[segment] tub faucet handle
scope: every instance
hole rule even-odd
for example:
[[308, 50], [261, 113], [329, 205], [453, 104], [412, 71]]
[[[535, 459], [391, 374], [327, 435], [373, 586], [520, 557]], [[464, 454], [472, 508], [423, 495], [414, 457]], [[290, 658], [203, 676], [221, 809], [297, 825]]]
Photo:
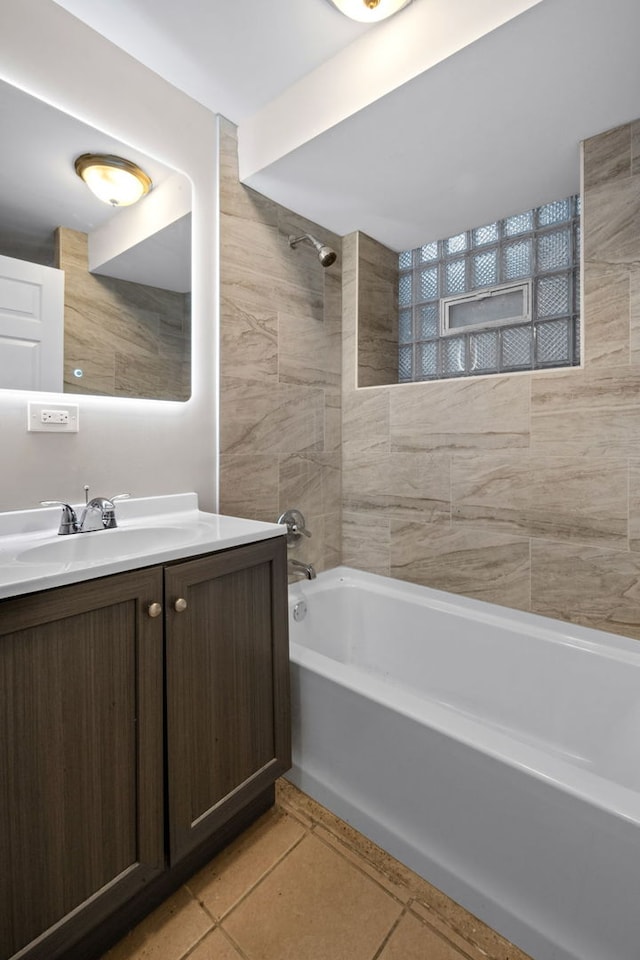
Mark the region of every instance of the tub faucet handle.
[[307, 528], [304, 516], [300, 510], [296, 509], [290, 509], [281, 514], [277, 522], [287, 526], [287, 535], [286, 533], [287, 544], [290, 546], [298, 542], [302, 536], [311, 537], [311, 533]]

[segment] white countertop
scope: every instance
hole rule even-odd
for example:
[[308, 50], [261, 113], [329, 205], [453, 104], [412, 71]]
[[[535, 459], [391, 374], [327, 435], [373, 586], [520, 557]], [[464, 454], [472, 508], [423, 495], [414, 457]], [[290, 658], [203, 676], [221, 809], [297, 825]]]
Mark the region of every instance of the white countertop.
[[[0, 513], [0, 599], [6, 598], [212, 552], [286, 534], [286, 526], [209, 513], [198, 510], [198, 501], [195, 492], [161, 497], [137, 498], [118, 502], [116, 512], [118, 527], [113, 530], [58, 536], [61, 507], [53, 507]], [[79, 517], [83, 505], [78, 505], [76, 509]]]

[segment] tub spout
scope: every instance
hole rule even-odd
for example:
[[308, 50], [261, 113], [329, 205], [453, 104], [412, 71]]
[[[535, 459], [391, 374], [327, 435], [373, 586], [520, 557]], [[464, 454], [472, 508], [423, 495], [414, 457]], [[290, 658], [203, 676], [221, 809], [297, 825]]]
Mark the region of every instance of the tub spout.
[[316, 579], [316, 571], [311, 563], [305, 563], [296, 559], [290, 559], [288, 561], [289, 572], [295, 574], [300, 574], [310, 580]]

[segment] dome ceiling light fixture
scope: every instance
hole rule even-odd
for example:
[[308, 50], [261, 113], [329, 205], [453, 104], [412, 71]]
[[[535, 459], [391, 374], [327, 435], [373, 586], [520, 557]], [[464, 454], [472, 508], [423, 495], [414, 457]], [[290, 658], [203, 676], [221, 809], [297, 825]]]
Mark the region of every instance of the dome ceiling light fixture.
[[383, 20], [393, 15], [409, 4], [412, 0], [329, 0], [340, 12], [354, 20], [365, 22], [375, 22]]
[[114, 155], [85, 153], [75, 160], [75, 171], [83, 180], [91, 191], [102, 201], [112, 206], [127, 206], [136, 202], [152, 189], [152, 182], [149, 176], [133, 162]]

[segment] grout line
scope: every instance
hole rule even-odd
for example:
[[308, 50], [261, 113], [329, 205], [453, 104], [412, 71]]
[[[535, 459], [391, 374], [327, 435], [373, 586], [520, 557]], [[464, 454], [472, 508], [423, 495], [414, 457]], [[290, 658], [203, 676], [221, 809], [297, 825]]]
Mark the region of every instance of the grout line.
[[236, 908], [246, 900], [248, 896], [252, 893], [267, 879], [274, 871], [302, 842], [309, 835], [310, 831], [306, 828], [304, 834], [276, 860], [272, 864], [260, 877], [256, 882], [246, 889], [242, 895], [219, 917], [217, 923], [222, 924]]
[[[479, 940], [472, 940], [453, 922], [422, 894], [418, 892], [413, 884], [401, 878], [395, 879], [377, 866], [375, 862], [369, 858], [340, 834], [335, 832], [331, 826], [311, 813], [305, 815], [312, 821], [311, 834], [318, 827], [323, 827], [332, 838], [364, 863], [368, 864], [380, 875], [386, 878], [392, 885], [405, 888], [409, 893], [406, 902], [401, 901], [383, 885], [379, 884], [390, 897], [402, 905], [405, 911], [409, 911], [417, 920], [433, 929], [444, 941], [449, 942], [447, 935], [435, 927], [414, 909], [414, 904], [420, 904], [428, 909], [443, 926], [466, 943], [476, 953], [471, 957], [455, 944], [452, 944], [463, 960], [479, 960], [477, 953], [489, 960], [506, 960], [506, 956], [530, 960], [525, 953], [521, 951], [495, 930], [453, 901], [450, 901], [457, 911], [461, 911], [463, 915], [462, 919], [466, 918], [478, 924], [479, 928], [495, 935], [505, 949], [498, 949], [497, 953], [487, 944], [483, 946], [482, 935]], [[417, 883], [431, 886], [429, 882], [416, 875]], [[379, 883], [364, 870], [361, 871], [375, 883]], [[289, 801], [291, 807], [280, 806], [280, 809], [292, 809], [294, 801]], [[319, 835], [319, 840], [329, 846]]]
[[[424, 926], [425, 926], [451, 947], [462, 960], [478, 960], [477, 956], [474, 957], [452, 940], [444, 931], [440, 929], [420, 914], [411, 908], [415, 898], [407, 907], [407, 912]], [[495, 960], [495, 955], [493, 958], [479, 945], [471, 941], [458, 929], [449, 923], [437, 913], [438, 917], [450, 931], [465, 942], [476, 953], [482, 953], [489, 960]]]
[[236, 952], [245, 960], [252, 960], [245, 952], [237, 941], [221, 926], [217, 929], [219, 929], [221, 933]]
[[199, 947], [206, 938], [218, 928], [218, 926], [214, 921], [214, 926], [205, 932], [186, 952], [180, 956], [179, 960], [187, 960]]
[[380, 945], [373, 955], [372, 960], [378, 960], [393, 935], [397, 929], [400, 923], [405, 916], [407, 912], [406, 908], [404, 908], [382, 941]]
[[329, 843], [321, 836], [316, 834], [316, 826], [325, 829], [334, 839], [338, 843], [351, 852], [353, 856], [367, 864], [377, 873], [395, 886], [401, 886], [401, 884], [393, 881], [368, 859], [330, 831], [322, 824], [315, 824], [311, 832], [316, 838], [320, 842], [339, 856], [365, 876], [389, 896], [396, 902], [404, 907], [407, 902], [402, 900], [385, 886], [382, 882], [371, 875], [371, 873], [345, 855], [333, 845]]

